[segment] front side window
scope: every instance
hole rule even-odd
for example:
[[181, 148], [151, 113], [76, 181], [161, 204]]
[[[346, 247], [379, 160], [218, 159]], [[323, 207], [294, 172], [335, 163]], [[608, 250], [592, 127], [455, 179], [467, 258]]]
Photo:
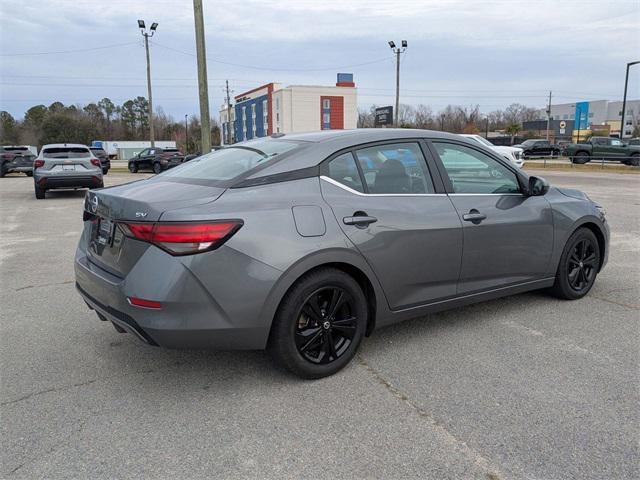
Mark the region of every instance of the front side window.
[[329, 169], [328, 176], [334, 180], [352, 189], [360, 192], [364, 192], [364, 189], [360, 175], [357, 168], [355, 160], [352, 154], [350, 152], [341, 155], [332, 160], [328, 165]]
[[449, 177], [454, 193], [473, 194], [487, 194], [520, 193], [519, 185], [516, 174], [498, 161], [483, 153], [465, 146], [441, 142], [433, 143]]
[[379, 194], [417, 194], [434, 193], [435, 191], [431, 178], [428, 172], [425, 159], [420, 148], [417, 143], [398, 143], [361, 149], [356, 151], [356, 157], [364, 176], [368, 193]]

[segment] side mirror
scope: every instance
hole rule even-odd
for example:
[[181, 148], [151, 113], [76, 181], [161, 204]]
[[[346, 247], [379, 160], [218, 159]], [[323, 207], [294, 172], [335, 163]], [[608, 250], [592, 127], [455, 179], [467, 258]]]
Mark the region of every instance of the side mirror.
[[548, 192], [549, 188], [549, 183], [543, 178], [541, 177], [529, 176], [528, 191], [529, 196], [543, 196]]

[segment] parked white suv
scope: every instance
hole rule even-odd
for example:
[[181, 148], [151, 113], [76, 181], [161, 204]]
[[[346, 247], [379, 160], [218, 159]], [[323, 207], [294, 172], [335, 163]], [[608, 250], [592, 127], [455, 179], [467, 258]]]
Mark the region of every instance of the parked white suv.
[[505, 146], [498, 146], [494, 145], [482, 136], [475, 134], [461, 134], [461, 135], [495, 151], [508, 160], [514, 165], [520, 169], [524, 164], [523, 149], [515, 147]]

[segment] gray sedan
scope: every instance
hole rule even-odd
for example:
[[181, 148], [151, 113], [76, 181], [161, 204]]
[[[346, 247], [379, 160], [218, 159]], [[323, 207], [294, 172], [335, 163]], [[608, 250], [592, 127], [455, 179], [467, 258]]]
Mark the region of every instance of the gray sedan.
[[76, 287], [91, 309], [121, 332], [129, 332], [150, 345], [179, 348], [268, 349], [279, 363], [303, 378], [318, 378], [336, 373], [352, 359], [363, 338], [377, 328], [409, 318], [529, 290], [546, 289], [558, 297], [573, 300], [586, 296], [608, 258], [609, 230], [604, 210], [579, 191], [551, 187], [541, 178], [527, 175], [489, 149], [456, 135], [420, 130], [369, 129], [284, 135], [245, 142], [217, 150], [149, 179], [87, 193], [84, 210], [84, 230], [75, 256]]

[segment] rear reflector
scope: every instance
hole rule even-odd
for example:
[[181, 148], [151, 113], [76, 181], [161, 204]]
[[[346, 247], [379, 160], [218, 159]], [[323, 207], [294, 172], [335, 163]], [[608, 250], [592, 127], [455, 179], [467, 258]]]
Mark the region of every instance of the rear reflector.
[[121, 223], [120, 226], [126, 235], [143, 241], [152, 243], [173, 255], [187, 255], [216, 249], [227, 241], [243, 224], [242, 220], [222, 220], [203, 223], [181, 222], [149, 223]]
[[134, 306], [152, 309], [161, 309], [161, 304], [160, 302], [132, 297], [128, 297], [129, 303]]

